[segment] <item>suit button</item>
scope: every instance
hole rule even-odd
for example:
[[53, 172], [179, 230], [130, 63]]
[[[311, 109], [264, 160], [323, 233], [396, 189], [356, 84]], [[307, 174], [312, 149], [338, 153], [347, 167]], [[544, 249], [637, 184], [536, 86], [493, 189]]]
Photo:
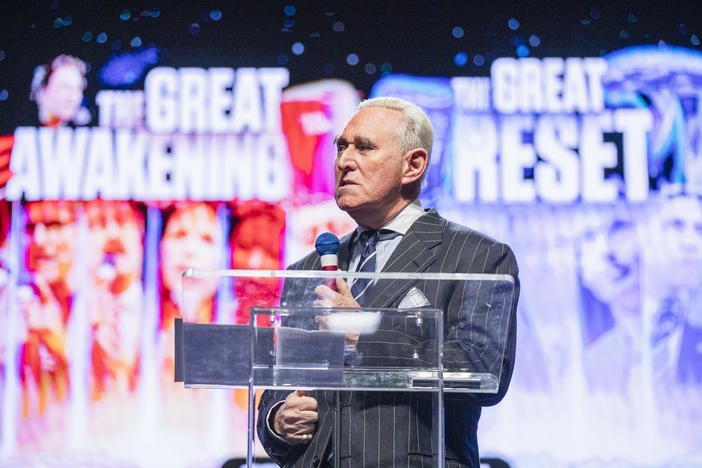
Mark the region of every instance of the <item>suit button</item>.
[[313, 465], [314, 467], [318, 467], [320, 464], [320, 462], [321, 460], [319, 456], [315, 455], [313, 458]]

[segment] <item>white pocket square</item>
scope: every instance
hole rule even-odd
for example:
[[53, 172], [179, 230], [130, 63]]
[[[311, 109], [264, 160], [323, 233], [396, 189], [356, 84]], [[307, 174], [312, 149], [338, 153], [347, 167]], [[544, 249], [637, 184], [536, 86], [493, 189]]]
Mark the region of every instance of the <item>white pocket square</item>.
[[398, 305], [398, 309], [408, 309], [424, 307], [430, 305], [430, 303], [422, 292], [422, 291], [415, 287], [412, 287], [403, 298]]

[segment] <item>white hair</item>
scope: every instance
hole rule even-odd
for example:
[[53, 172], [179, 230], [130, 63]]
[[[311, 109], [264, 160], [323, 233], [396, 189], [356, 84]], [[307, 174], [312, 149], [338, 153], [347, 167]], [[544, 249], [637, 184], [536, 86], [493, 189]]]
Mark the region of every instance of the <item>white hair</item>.
[[378, 97], [362, 101], [358, 106], [358, 109], [369, 108], [381, 108], [399, 111], [402, 113], [402, 119], [403, 123], [396, 136], [400, 151], [403, 153], [416, 148], [424, 148], [430, 157], [434, 135], [433, 127], [429, 119], [423, 110], [418, 106], [408, 101], [393, 97]]

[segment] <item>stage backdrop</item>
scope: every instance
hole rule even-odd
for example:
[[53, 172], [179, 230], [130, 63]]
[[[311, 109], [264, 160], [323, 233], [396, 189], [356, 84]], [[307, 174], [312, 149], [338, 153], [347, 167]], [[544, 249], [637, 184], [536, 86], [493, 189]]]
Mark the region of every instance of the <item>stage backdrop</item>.
[[[118, 50], [103, 62], [69, 53], [54, 55], [25, 77], [24, 113], [36, 121], [7, 126], [0, 140], [0, 266], [0, 466], [135, 466], [214, 467], [245, 453], [246, 395], [244, 391], [188, 390], [173, 382], [173, 320], [186, 302], [197, 313], [183, 319], [207, 323], [248, 323], [248, 312], [238, 290], [224, 291], [211, 284], [181, 296], [180, 276], [187, 267], [279, 269], [310, 251], [319, 232], [348, 233], [356, 224], [333, 204], [333, 141], [364, 94], [399, 96], [425, 108], [437, 131], [422, 202], [447, 217], [513, 245], [519, 262], [522, 293], [519, 304], [517, 361], [510, 391], [502, 404], [484, 411], [479, 432], [482, 455], [504, 458], [513, 466], [693, 466], [702, 462], [702, 53], [668, 45], [630, 46], [596, 56], [533, 57], [517, 47], [517, 56], [495, 56], [476, 73], [432, 77], [395, 74], [379, 69], [368, 94], [326, 69], [316, 80], [301, 81], [293, 67], [212, 66], [206, 59], [163, 58], [157, 45], [141, 44], [141, 39], [127, 52]], [[102, 40], [92, 31], [82, 42]]]

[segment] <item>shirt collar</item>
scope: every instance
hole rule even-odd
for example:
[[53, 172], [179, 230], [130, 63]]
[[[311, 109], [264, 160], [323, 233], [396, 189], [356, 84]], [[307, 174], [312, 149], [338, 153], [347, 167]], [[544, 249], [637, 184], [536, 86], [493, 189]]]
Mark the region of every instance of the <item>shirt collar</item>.
[[[381, 227], [381, 229], [390, 230], [399, 233], [404, 236], [415, 221], [425, 214], [423, 207], [418, 197], [409, 204], [393, 219]], [[356, 231], [356, 237], [365, 230], [359, 226]]]
[[381, 228], [398, 232], [404, 236], [415, 221], [425, 214], [424, 210], [419, 199], [417, 198], [408, 205], [393, 219]]

